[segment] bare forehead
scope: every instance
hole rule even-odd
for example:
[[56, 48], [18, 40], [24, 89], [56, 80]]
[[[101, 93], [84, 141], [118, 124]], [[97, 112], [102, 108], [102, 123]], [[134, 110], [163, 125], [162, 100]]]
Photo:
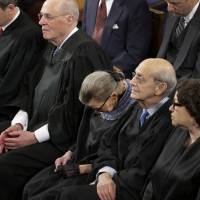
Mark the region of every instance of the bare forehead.
[[60, 4], [61, 4], [60, 0], [56, 2], [55, 0], [46, 0], [43, 5], [41, 9], [42, 14], [43, 13], [58, 14], [61, 12], [60, 9]]
[[153, 76], [152, 75], [154, 71], [154, 66], [149, 63], [143, 63], [141, 64], [136, 68], [135, 73], [140, 76], [147, 77]]

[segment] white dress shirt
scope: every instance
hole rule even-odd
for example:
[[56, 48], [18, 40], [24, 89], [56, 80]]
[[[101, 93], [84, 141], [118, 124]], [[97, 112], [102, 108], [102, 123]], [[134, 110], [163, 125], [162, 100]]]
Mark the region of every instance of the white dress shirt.
[[[107, 16], [109, 15], [112, 5], [114, 1], [115, 0], [106, 0], [106, 4]], [[100, 5], [102, 0], [99, 1], [99, 7]]]

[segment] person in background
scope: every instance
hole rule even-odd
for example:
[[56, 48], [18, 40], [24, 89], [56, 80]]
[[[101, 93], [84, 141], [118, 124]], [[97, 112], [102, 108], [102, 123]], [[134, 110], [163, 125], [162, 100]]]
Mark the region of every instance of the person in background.
[[168, 5], [168, 9], [169, 15], [166, 21], [163, 39], [157, 57], [165, 58], [173, 65], [177, 75], [177, 79], [186, 78], [200, 78], [200, 23], [199, 19], [200, 15], [200, 11], [199, 0], [166, 0]]
[[132, 1], [128, 0], [85, 0], [82, 29], [89, 35], [95, 39], [102, 47], [105, 52], [111, 60], [113, 65], [118, 68], [124, 73], [127, 78], [131, 78], [131, 74], [142, 60], [148, 56], [149, 48], [151, 40], [151, 18], [150, 14], [146, 0], [136, 0]]

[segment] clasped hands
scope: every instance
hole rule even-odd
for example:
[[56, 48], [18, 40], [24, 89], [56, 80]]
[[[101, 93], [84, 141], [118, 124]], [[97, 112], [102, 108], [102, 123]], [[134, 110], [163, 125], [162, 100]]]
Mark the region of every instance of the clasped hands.
[[9, 150], [17, 149], [18, 148], [32, 144], [37, 143], [37, 140], [33, 132], [27, 131], [23, 131], [22, 126], [21, 124], [16, 124], [9, 127], [4, 131], [1, 133], [0, 138], [0, 153], [3, 153]]
[[81, 164], [81, 165], [71, 162], [73, 153], [71, 151], [67, 151], [64, 155], [56, 159], [55, 164], [55, 168], [54, 172], [59, 173], [65, 177], [72, 177], [76, 176], [80, 174], [86, 174], [91, 172], [91, 164]]

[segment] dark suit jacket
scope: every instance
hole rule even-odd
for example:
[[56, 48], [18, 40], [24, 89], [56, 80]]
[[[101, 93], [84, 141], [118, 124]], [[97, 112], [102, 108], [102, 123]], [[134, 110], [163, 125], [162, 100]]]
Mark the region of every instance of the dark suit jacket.
[[[145, 0], [114, 0], [113, 4], [111, 9], [103, 32], [102, 37], [101, 45], [106, 53], [111, 59], [114, 66], [120, 66], [125, 73], [131, 76], [131, 73], [137, 66], [147, 55], [149, 47], [151, 36], [151, 18], [149, 13], [147, 4]], [[87, 34], [92, 35], [95, 25], [96, 14], [98, 6], [99, 0], [86, 0], [85, 5], [83, 25], [83, 29]]]
[[[199, 6], [195, 15], [191, 21], [189, 22], [187, 31], [186, 35], [177, 55], [174, 63], [171, 64], [173, 64], [176, 71], [177, 75], [178, 78], [187, 77], [199, 78], [200, 76], [200, 6]], [[172, 35], [177, 23], [178, 17], [174, 15], [169, 15], [166, 22], [165, 31], [162, 44], [161, 45], [160, 49], [157, 56], [158, 57], [166, 58], [166, 56]]]

